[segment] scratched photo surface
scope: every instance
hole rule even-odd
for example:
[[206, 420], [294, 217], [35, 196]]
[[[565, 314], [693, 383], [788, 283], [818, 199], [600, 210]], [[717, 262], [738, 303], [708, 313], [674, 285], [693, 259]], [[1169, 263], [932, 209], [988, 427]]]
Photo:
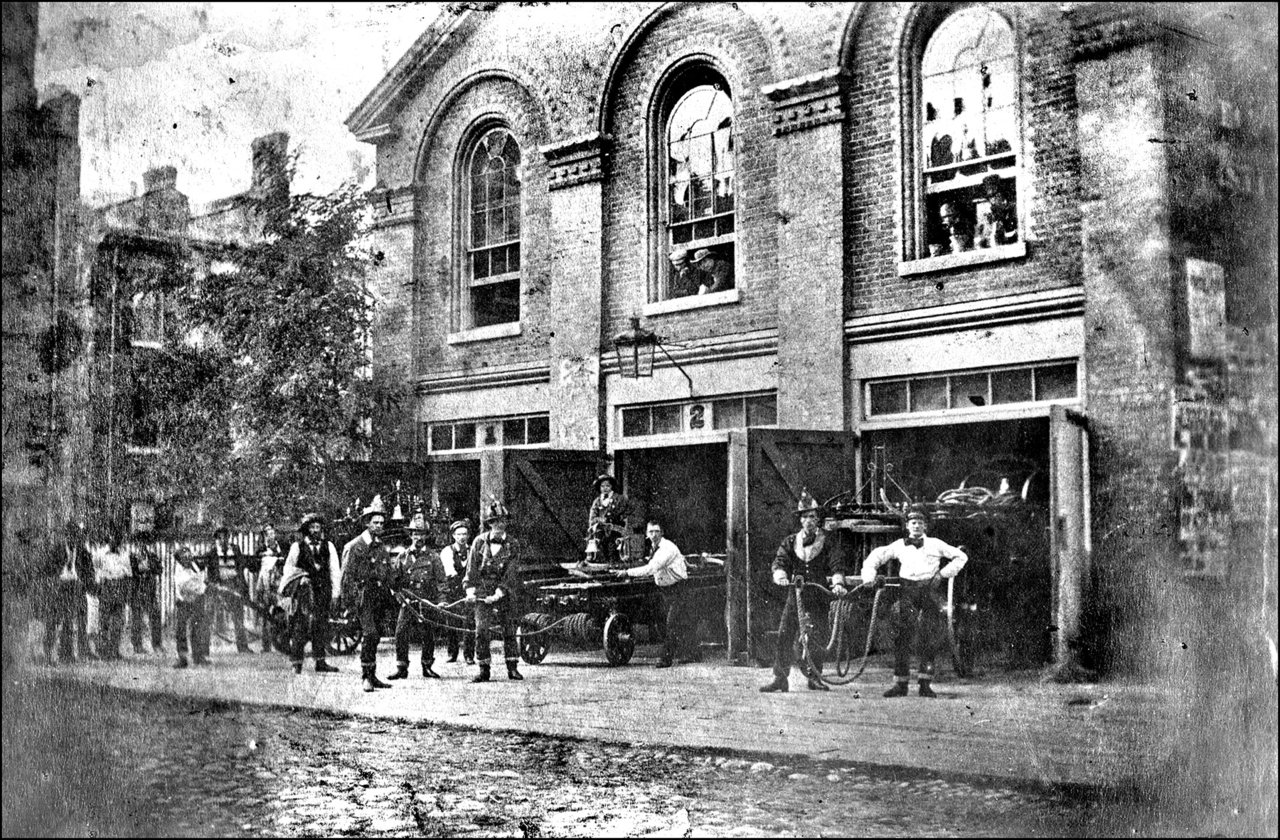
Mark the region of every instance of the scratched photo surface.
[[1277, 832], [1277, 7], [1263, 3], [9, 3], [3, 4], [3, 831], [4, 836], [1275, 836]]

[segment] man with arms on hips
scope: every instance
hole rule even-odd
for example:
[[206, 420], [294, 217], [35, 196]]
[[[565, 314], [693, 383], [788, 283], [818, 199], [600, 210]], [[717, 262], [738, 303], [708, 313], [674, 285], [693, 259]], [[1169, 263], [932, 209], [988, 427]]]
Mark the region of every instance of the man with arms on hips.
[[687, 636], [691, 622], [688, 613], [688, 600], [685, 581], [688, 577], [687, 565], [684, 557], [677, 546], [665, 537], [662, 525], [652, 518], [647, 524], [646, 532], [650, 547], [649, 560], [644, 566], [615, 571], [616, 577], [627, 578], [652, 576], [662, 598], [662, 613], [666, 623], [663, 655], [655, 666], [659, 668], [671, 667], [679, 650], [688, 644]]
[[[934, 660], [942, 639], [941, 611], [944, 588], [943, 579], [955, 578], [968, 560], [966, 553], [941, 540], [926, 536], [927, 516], [922, 509], [913, 509], [907, 516], [907, 537], [873, 550], [864, 561], [861, 572], [864, 585], [875, 583], [877, 569], [893, 559], [899, 562], [901, 583], [893, 610], [895, 641], [895, 685], [883, 693], [886, 698], [907, 696], [910, 671], [911, 641], [917, 620], [919, 620], [919, 696], [928, 698], [937, 697], [931, 686], [934, 673]], [[942, 559], [949, 561], [944, 567], [941, 563]]]
[[463, 584], [468, 602], [473, 604], [476, 630], [475, 652], [480, 672], [471, 682], [490, 682], [490, 638], [494, 625], [500, 628], [509, 680], [522, 680], [523, 676], [518, 671], [519, 651], [516, 634], [517, 616], [513, 605], [521, 559], [521, 545], [506, 533], [510, 515], [502, 502], [494, 498], [484, 522], [488, 530], [476, 537], [471, 546]]

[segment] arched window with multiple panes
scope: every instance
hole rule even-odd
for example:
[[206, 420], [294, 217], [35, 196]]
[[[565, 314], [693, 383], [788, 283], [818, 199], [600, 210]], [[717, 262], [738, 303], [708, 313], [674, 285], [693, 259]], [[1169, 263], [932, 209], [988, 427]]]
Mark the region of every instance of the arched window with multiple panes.
[[730, 290], [735, 287], [735, 161], [733, 127], [733, 102], [725, 79], [708, 68], [697, 68], [683, 73], [669, 89], [663, 101], [659, 155], [662, 165], [659, 211], [666, 258], [658, 291], [659, 300]]
[[919, 256], [938, 256], [994, 248], [1019, 242], [1018, 198], [1020, 166], [1018, 127], [1018, 64], [1014, 34], [1008, 22], [997, 13], [979, 6], [968, 6], [949, 14], [929, 35], [922, 50], [919, 71], [918, 145], [923, 188], [921, 238], [928, 251]]
[[464, 198], [464, 254], [461, 317], [463, 330], [520, 321], [521, 237], [521, 152], [515, 139], [508, 129], [496, 127], [486, 131], [476, 139], [465, 157]]

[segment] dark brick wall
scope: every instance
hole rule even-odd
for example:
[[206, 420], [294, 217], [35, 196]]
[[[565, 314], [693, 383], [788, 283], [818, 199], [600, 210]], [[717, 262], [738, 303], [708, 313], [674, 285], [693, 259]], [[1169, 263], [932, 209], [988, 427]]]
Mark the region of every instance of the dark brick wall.
[[651, 97], [661, 76], [677, 59], [696, 54], [709, 55], [728, 83], [735, 109], [736, 244], [738, 304], [660, 316], [661, 333], [676, 340], [736, 333], [772, 327], [776, 319], [774, 286], [777, 281], [777, 223], [776, 146], [771, 135], [769, 106], [759, 89], [777, 79], [769, 62], [769, 50], [755, 22], [726, 4], [679, 6], [650, 29], [634, 48], [613, 92], [606, 126], [614, 139], [614, 152], [605, 172], [605, 215], [604, 332], [609, 335], [627, 328], [629, 318], [648, 302], [657, 257], [666, 253], [665, 242], [651, 213], [651, 174], [658, 171], [658, 161], [651, 160], [652, 134], [662, 128], [649, 123]]
[[916, 164], [909, 145], [915, 131], [910, 92], [914, 83], [913, 55], [945, 14], [946, 5], [874, 4], [857, 20], [851, 36], [848, 66], [851, 76], [846, 127], [847, 151], [844, 164], [846, 241], [845, 263], [847, 310], [852, 316], [961, 302], [1008, 294], [1078, 285], [1080, 281], [1079, 159], [1075, 134], [1076, 112], [1070, 24], [1052, 4], [993, 4], [1012, 24], [1021, 47], [1022, 169], [1018, 188], [1029, 195], [1022, 233], [1028, 244], [1028, 257], [1022, 260], [899, 278], [896, 270], [905, 242], [914, 241], [914, 233], [902, 229], [914, 201], [908, 177], [900, 185], [898, 172], [914, 173]]

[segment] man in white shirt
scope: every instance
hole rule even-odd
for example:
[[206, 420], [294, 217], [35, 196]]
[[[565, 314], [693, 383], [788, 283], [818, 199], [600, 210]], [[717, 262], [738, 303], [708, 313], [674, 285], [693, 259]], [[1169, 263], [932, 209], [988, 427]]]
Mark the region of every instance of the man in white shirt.
[[[650, 518], [647, 524], [646, 532], [651, 549], [648, 562], [643, 566], [616, 571], [615, 575], [621, 578], [642, 577], [652, 576], [663, 599], [662, 613], [666, 619], [664, 651], [655, 667], [662, 668], [671, 667], [689, 629], [688, 604], [685, 582], [688, 577], [687, 565], [684, 557], [676, 545], [664, 537], [662, 524]], [[690, 639], [690, 646], [696, 645], [697, 639]]]
[[[440, 558], [445, 574], [444, 597], [446, 602], [451, 604], [465, 597], [462, 582], [466, 569], [470, 541], [469, 522], [458, 519], [449, 526], [452, 543], [440, 551]], [[460, 647], [466, 663], [468, 665], [474, 665], [474, 635], [468, 627], [445, 630], [446, 646], [449, 662], [457, 662]]]
[[[934, 659], [941, 640], [942, 580], [953, 578], [961, 571], [968, 559], [965, 553], [941, 540], [926, 536], [927, 516], [922, 510], [914, 509], [907, 516], [907, 537], [873, 550], [864, 561], [861, 572], [864, 585], [875, 583], [877, 568], [894, 559], [900, 564], [900, 585], [897, 602], [894, 607], [895, 649], [895, 685], [884, 693], [884, 697], [901, 697], [907, 694], [910, 672], [911, 641], [917, 617], [920, 621], [919, 658], [919, 696], [931, 698], [937, 696], [931, 687], [934, 670]], [[940, 561], [949, 560], [945, 567]]]
[[132, 562], [129, 550], [123, 539], [122, 527], [111, 528], [107, 545], [97, 547], [93, 554], [100, 594], [100, 634], [99, 656], [104, 661], [123, 660], [119, 649], [123, 634], [125, 609], [132, 589]]

